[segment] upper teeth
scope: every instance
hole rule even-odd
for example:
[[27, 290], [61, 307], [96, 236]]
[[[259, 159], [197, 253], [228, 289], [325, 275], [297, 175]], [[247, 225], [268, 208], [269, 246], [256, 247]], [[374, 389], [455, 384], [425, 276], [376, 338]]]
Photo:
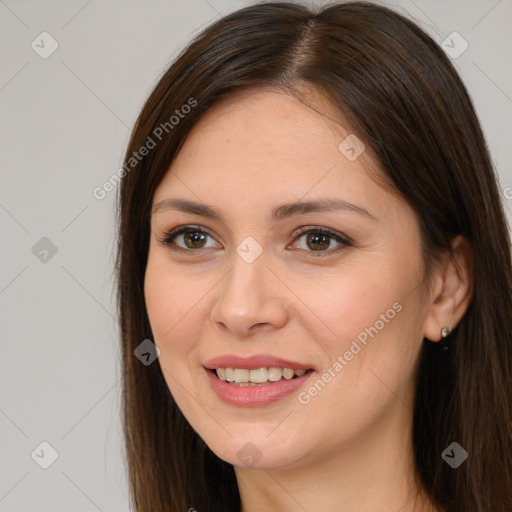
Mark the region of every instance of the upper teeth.
[[295, 375], [299, 377], [305, 374], [306, 370], [302, 369], [294, 370], [290, 368], [271, 367], [269, 368], [248, 369], [230, 368], [220, 368], [216, 369], [217, 376], [224, 381], [240, 383], [264, 383], [268, 381], [278, 381], [283, 377], [289, 380]]

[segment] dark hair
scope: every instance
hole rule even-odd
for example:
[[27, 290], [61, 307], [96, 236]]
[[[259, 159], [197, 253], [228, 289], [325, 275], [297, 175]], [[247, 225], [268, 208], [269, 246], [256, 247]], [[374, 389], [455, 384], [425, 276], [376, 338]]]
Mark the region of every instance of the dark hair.
[[[468, 93], [451, 63], [439, 46], [411, 20], [387, 8], [366, 2], [332, 4], [316, 10], [298, 4], [268, 2], [244, 8], [217, 21], [197, 36], [163, 75], [139, 114], [127, 150], [119, 197], [118, 298], [122, 344], [124, 432], [132, 498], [137, 511], [179, 511], [194, 507], [200, 511], [240, 511], [240, 498], [232, 465], [218, 458], [189, 425], [169, 393], [159, 362], [145, 367], [134, 355], [134, 349], [152, 334], [145, 305], [144, 278], [148, 255], [152, 198], [155, 191], [191, 129], [211, 106], [241, 87], [268, 87], [298, 96], [301, 85], [320, 92], [333, 105], [334, 115], [342, 115], [353, 131], [375, 154], [387, 180], [418, 216], [427, 264], [449, 248], [454, 235], [464, 235], [473, 251], [472, 285], [473, 299], [453, 335], [450, 353], [442, 357], [425, 342], [421, 352], [413, 424], [413, 439], [417, 477], [435, 505], [448, 511], [481, 512], [512, 511], [512, 270], [509, 234], [495, 175], [483, 134]], [[465, 463], [453, 470], [440, 455], [455, 440], [470, 454]], [[133, 157], [156, 140], [155, 132], [166, 136], [142, 158]], [[186, 104], [195, 106], [171, 122], [171, 117]]]

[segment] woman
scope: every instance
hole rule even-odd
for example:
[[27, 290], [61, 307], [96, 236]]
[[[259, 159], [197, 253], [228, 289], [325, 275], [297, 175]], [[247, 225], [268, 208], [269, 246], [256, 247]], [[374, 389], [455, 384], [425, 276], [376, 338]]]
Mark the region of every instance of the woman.
[[264, 3], [244, 8], [217, 21], [194, 40], [164, 74], [142, 109], [127, 149], [119, 200], [118, 288], [124, 375], [124, 426], [132, 496], [136, 511], [389, 511], [512, 511], [512, 333], [510, 240], [495, 176], [480, 126], [462, 82], [442, 50], [416, 25], [388, 8], [357, 1], [314, 10], [289, 3]]

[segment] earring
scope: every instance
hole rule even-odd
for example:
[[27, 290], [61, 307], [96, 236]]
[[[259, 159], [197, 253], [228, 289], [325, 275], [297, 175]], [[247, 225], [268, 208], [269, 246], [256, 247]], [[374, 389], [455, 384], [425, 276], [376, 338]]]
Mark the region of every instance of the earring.
[[426, 338], [425, 337], [425, 341], [430, 348], [430, 349], [439, 354], [446, 355], [450, 350], [450, 344], [453, 332], [454, 331], [447, 326], [443, 326], [441, 329], [441, 341], [432, 341]]
[[443, 326], [441, 330], [441, 335], [443, 339], [447, 338], [450, 334], [451, 332], [450, 328], [446, 326]]
[[450, 350], [450, 336], [452, 332], [452, 330], [447, 326], [443, 326], [441, 330], [441, 337], [442, 339], [438, 342], [436, 343], [436, 347], [439, 351], [440, 353], [445, 354], [449, 352]]

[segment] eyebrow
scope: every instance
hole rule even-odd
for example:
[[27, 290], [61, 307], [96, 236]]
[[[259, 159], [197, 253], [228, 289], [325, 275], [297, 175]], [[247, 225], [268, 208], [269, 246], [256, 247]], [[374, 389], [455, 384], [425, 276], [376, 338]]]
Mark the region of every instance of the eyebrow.
[[[374, 221], [378, 220], [376, 217], [363, 207], [340, 199], [332, 198], [319, 199], [319, 200], [282, 204], [272, 209], [271, 215], [271, 219], [276, 222], [291, 217], [313, 212], [346, 211], [360, 214], [369, 218]], [[212, 206], [183, 199], [173, 198], [168, 198], [159, 202], [153, 207], [152, 212], [156, 213], [164, 210], [173, 209], [188, 213], [199, 215], [225, 222], [225, 218], [219, 210]]]

